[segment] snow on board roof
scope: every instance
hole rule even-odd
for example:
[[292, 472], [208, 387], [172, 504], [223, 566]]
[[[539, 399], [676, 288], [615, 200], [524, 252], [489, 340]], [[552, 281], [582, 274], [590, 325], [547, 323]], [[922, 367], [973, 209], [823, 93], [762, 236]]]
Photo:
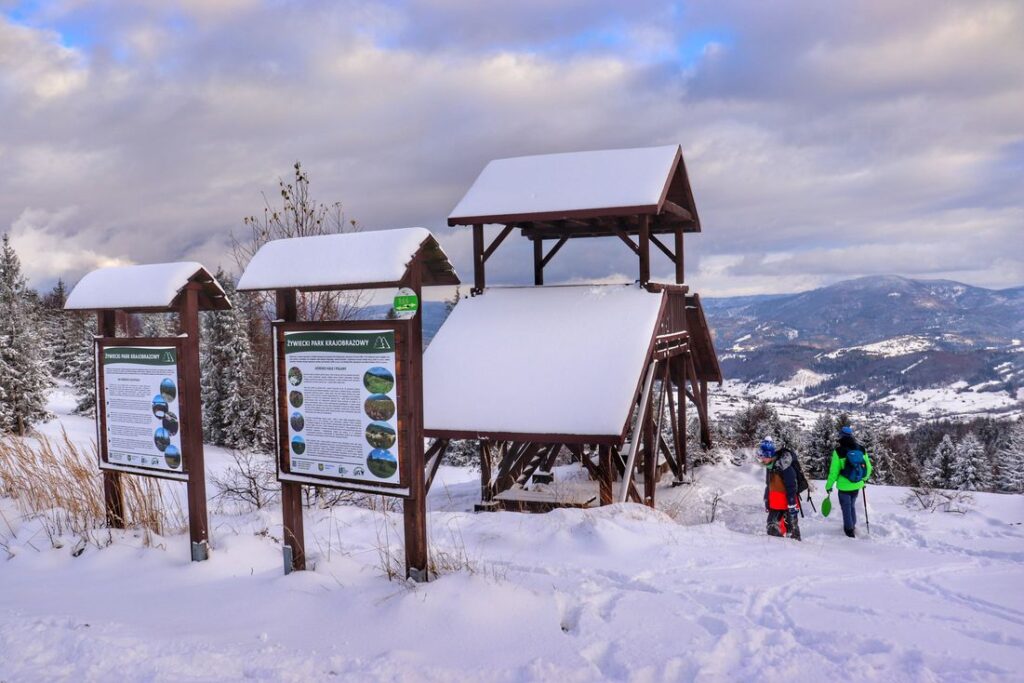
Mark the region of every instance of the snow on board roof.
[[201, 282], [210, 304], [201, 308], [231, 308], [223, 289], [213, 276], [198, 262], [187, 261], [170, 263], [123, 266], [103, 268], [90, 272], [81, 279], [69, 295], [65, 304], [66, 310], [87, 310], [120, 309], [124, 310], [171, 307], [180, 293], [190, 281]]
[[471, 218], [483, 219], [509, 215], [540, 214], [595, 209], [657, 207], [661, 202], [681, 152], [678, 144], [657, 147], [551, 154], [491, 160], [449, 216], [449, 225]]
[[589, 286], [490, 288], [484, 295], [461, 301], [429, 345], [424, 357], [424, 417], [426, 430], [450, 432], [619, 436], [628, 418], [658, 320], [662, 297], [634, 286]]
[[322, 288], [392, 283], [396, 283], [403, 278], [412, 259], [423, 248], [427, 248], [426, 265], [434, 280], [425, 279], [424, 284], [459, 284], [454, 270], [440, 246], [429, 230], [421, 227], [358, 232], [282, 239], [269, 242], [261, 247], [250, 261], [239, 281], [239, 291], [252, 290]]

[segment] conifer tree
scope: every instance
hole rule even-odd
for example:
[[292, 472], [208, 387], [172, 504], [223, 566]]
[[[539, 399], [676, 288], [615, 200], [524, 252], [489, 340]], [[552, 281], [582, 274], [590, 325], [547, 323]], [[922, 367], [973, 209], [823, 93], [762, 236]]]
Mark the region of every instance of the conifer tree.
[[[242, 305], [229, 310], [204, 313], [202, 331], [204, 352], [201, 359], [201, 381], [204, 415], [204, 436], [210, 442], [232, 448], [244, 449], [257, 447], [260, 437], [261, 419], [259, 405], [254, 397], [254, 359], [247, 320]], [[216, 277], [222, 283], [229, 299], [238, 299], [231, 277], [219, 270]]]
[[0, 415], [0, 430], [23, 434], [35, 423], [46, 418], [46, 394], [52, 383], [45, 353], [44, 340], [40, 330], [40, 316], [35, 304], [36, 298], [27, 288], [18, 258], [5, 233], [0, 248], [0, 388], [6, 408]]
[[150, 338], [155, 337], [168, 337], [177, 335], [176, 322], [177, 324], [176, 316], [172, 314], [160, 313], [150, 313], [143, 316], [141, 328], [141, 336]]
[[1021, 418], [1014, 424], [1009, 433], [1005, 445], [996, 452], [996, 488], [1000, 491], [1012, 493], [1024, 493], [1024, 418]]
[[991, 466], [985, 453], [982, 443], [973, 432], [969, 432], [957, 444], [950, 480], [950, 487], [960, 490], [969, 491], [981, 491], [990, 490], [992, 483]]
[[68, 366], [65, 374], [74, 389], [77, 401], [75, 412], [84, 415], [90, 416], [94, 413], [96, 405], [95, 360], [94, 338], [96, 333], [94, 317], [74, 314], [69, 317], [73, 321], [72, 336], [68, 343]]
[[806, 476], [810, 478], [826, 478], [831, 461], [831, 456], [838, 444], [835, 425], [835, 418], [829, 410], [817, 418], [807, 438], [805, 452], [801, 454], [801, 460]]
[[921, 474], [922, 481], [925, 485], [936, 488], [950, 488], [953, 463], [956, 456], [956, 448], [949, 434], [945, 434], [929, 460], [924, 463]]

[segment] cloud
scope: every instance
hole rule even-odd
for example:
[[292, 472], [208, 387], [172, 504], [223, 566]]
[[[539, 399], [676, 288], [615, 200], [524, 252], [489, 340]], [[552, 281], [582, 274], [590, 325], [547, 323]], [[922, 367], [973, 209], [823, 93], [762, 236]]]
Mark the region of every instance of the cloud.
[[19, 255], [25, 276], [32, 282], [54, 281], [61, 277], [67, 282], [74, 283], [84, 274], [96, 268], [130, 264], [127, 260], [102, 254], [92, 249], [88, 243], [67, 234], [67, 226], [73, 223], [78, 212], [75, 207], [66, 207], [54, 212], [36, 209], [26, 209], [13, 223], [9, 232], [11, 243]]
[[[886, 269], [913, 277], [952, 273], [970, 282], [1004, 287], [1024, 283], [1024, 258], [1018, 245], [1024, 201], [1024, 73], [1024, 9], [1011, 2], [787, 3], [629, 3], [573, 0], [498, 4], [451, 0], [382, 3], [139, 2], [57, 3], [14, 20], [0, 18], [0, 230], [22, 221], [29, 210], [56, 216], [73, 205], [73, 219], [45, 221], [44, 235], [105, 257], [149, 263], [185, 258], [231, 267], [228, 237], [246, 215], [258, 212], [297, 158], [304, 162], [319, 200], [344, 202], [347, 214], [371, 229], [421, 224], [437, 231], [465, 280], [471, 278], [469, 231], [444, 227], [445, 216], [489, 159], [503, 156], [679, 142], [683, 147], [705, 233], [686, 238], [689, 284], [707, 294], [803, 288]], [[637, 271], [633, 257], [613, 238], [568, 244], [545, 273], [549, 281], [572, 281]], [[529, 243], [510, 238], [487, 264], [489, 282], [532, 282]], [[658, 254], [651, 259], [655, 275], [668, 278], [672, 267]], [[41, 286], [55, 268], [34, 265]]]

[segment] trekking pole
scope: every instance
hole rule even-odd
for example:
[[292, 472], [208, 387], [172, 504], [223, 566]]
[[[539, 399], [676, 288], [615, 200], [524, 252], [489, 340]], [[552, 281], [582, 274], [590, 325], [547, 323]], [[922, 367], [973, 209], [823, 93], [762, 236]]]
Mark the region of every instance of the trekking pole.
[[866, 485], [863, 490], [863, 500], [865, 519], [866, 529], [869, 535], [870, 533], [870, 523], [868, 514], [868, 510], [866, 498]]
[[811, 504], [813, 512], [817, 513], [817, 509], [811, 496], [811, 493], [809, 488], [807, 491], [807, 501]]

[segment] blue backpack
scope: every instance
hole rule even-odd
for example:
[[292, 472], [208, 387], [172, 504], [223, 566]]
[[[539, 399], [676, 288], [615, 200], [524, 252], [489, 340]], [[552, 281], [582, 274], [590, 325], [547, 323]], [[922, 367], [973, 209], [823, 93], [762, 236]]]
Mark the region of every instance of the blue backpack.
[[856, 483], [861, 481], [865, 478], [866, 472], [866, 464], [864, 451], [859, 449], [852, 449], [847, 452], [845, 460], [846, 461], [841, 473], [846, 479], [852, 483]]

